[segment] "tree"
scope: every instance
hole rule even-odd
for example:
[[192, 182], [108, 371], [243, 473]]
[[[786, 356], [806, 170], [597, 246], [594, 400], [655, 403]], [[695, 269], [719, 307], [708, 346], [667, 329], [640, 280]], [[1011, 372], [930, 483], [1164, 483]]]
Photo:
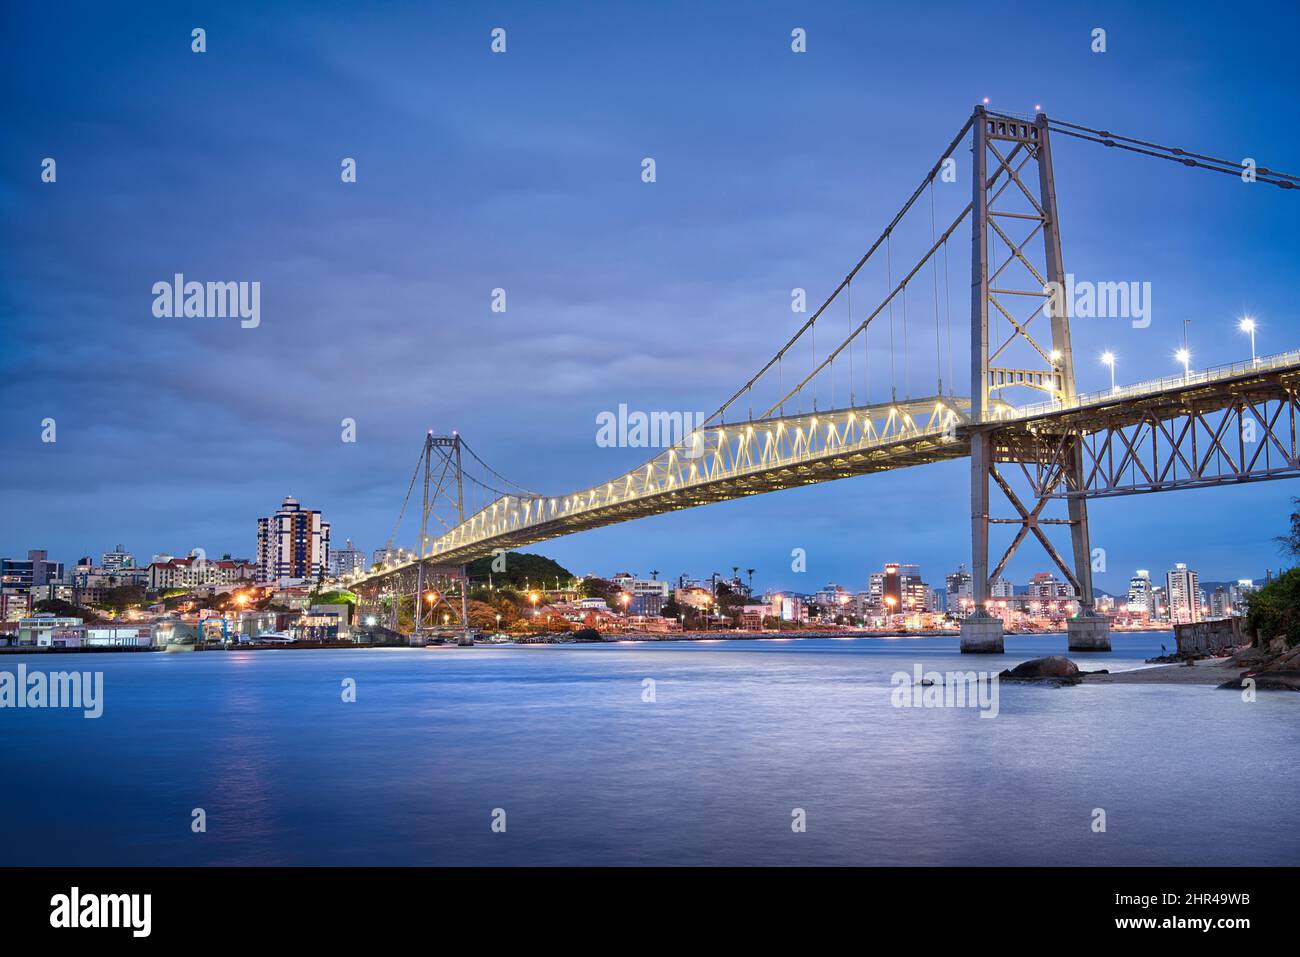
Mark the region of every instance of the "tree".
[[[1294, 511], [1290, 514], [1290, 526], [1288, 534], [1276, 537], [1275, 541], [1280, 545], [1283, 552], [1293, 557], [1300, 557], [1300, 512]], [[1292, 497], [1292, 505], [1300, 508], [1300, 497]]]
[[490, 580], [498, 590], [505, 584], [523, 588], [526, 584], [544, 588], [547, 581], [568, 580], [573, 578], [573, 574], [550, 558], [535, 554], [509, 551], [504, 557], [504, 571], [493, 571], [493, 564], [497, 556], [488, 555], [470, 562], [466, 567], [466, 574], [474, 582], [486, 583]]
[[1274, 638], [1283, 637], [1292, 648], [1300, 643], [1300, 567], [1286, 572], [1248, 597], [1248, 628], [1255, 637], [1257, 644], [1262, 644]]
[[315, 605], [348, 604], [355, 606], [358, 601], [358, 596], [352, 591], [340, 589], [322, 593], [314, 591], [309, 598], [310, 604]]
[[622, 589], [608, 580], [597, 578], [588, 578], [583, 581], [580, 590], [583, 597], [588, 598], [603, 598], [608, 608], [622, 611], [622, 607], [619, 603], [619, 597], [623, 594]]
[[50, 613], [60, 617], [71, 617], [80, 618], [86, 621], [94, 621], [99, 620], [97, 615], [93, 609], [76, 605], [63, 599], [56, 599], [38, 600], [34, 606], [34, 612], [41, 613]]
[[99, 607], [115, 612], [120, 613], [130, 607], [137, 607], [144, 603], [145, 597], [144, 589], [137, 585], [119, 585], [106, 590], [98, 603]]
[[[1292, 648], [1300, 643], [1300, 568], [1293, 568], [1253, 593], [1248, 598], [1247, 625], [1258, 644], [1282, 636]], [[1293, 556], [1300, 556], [1300, 512], [1294, 511], [1289, 515], [1289, 533], [1275, 538], [1284, 553]], [[1292, 505], [1300, 508], [1300, 498], [1292, 498]]]

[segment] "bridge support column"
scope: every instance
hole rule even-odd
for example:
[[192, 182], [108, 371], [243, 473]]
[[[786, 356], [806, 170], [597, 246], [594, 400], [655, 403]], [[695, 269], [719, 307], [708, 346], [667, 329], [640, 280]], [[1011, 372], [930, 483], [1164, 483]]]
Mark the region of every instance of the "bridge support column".
[[1067, 625], [1068, 650], [1074, 652], [1111, 652], [1108, 618], [1088, 613], [1085, 609], [1078, 617], [1068, 620]]
[[961, 626], [960, 653], [995, 654], [1004, 654], [1004, 633], [1002, 620], [989, 614], [981, 608], [976, 610], [973, 614], [962, 620]]

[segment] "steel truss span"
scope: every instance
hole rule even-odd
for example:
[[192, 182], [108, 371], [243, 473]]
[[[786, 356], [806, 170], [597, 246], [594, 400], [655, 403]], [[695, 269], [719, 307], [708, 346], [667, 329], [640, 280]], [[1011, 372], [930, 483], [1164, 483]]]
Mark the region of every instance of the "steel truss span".
[[[1015, 427], [999, 433], [998, 444], [1021, 461], [1033, 459], [1033, 487], [1039, 495], [1057, 498], [1096, 498], [1261, 481], [1300, 476], [1296, 421], [1300, 389], [1300, 370], [1293, 356], [1289, 366], [1249, 371], [1234, 377], [1187, 384], [1176, 389], [1129, 396], [1097, 407], [1086, 407], [1032, 420], [1033, 426]], [[1083, 468], [1076, 476], [1065, 467], [1072, 444], [1080, 450]]]

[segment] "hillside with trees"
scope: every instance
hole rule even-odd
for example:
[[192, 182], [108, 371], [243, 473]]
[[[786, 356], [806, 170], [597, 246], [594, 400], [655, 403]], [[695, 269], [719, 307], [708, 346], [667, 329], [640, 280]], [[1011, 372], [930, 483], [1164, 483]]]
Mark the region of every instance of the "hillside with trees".
[[493, 571], [494, 556], [485, 556], [468, 564], [467, 573], [472, 583], [486, 583], [490, 580], [498, 588], [508, 585], [518, 589], [531, 588], [555, 588], [557, 579], [561, 587], [571, 582], [575, 576], [567, 569], [548, 557], [531, 553], [507, 552], [504, 556], [505, 566], [503, 571]]

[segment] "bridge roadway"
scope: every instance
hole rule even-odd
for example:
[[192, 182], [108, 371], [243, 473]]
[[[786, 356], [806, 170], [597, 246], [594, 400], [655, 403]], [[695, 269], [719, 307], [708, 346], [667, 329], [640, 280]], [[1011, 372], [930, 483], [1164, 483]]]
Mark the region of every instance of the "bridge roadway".
[[[680, 444], [659, 453], [643, 465], [601, 485], [557, 497], [502, 496], [430, 544], [425, 559], [439, 565], [460, 565], [503, 548], [507, 550], [576, 532], [679, 509], [783, 489], [969, 456], [972, 429], [994, 429], [998, 459], [1025, 461], [1049, 460], [1063, 433], [1085, 434], [1099, 428], [1118, 428], [1191, 409], [1225, 409], [1244, 400], [1295, 399], [1300, 385], [1300, 350], [1296, 351], [1078, 396], [1065, 403], [1055, 401], [1016, 407], [994, 400], [992, 418], [977, 426], [969, 422], [970, 399], [945, 396], [715, 425], [691, 434]], [[338, 580], [339, 585], [355, 587], [398, 574], [416, 564], [415, 560]], [[1286, 463], [1292, 471], [1299, 467], [1293, 440]]]

